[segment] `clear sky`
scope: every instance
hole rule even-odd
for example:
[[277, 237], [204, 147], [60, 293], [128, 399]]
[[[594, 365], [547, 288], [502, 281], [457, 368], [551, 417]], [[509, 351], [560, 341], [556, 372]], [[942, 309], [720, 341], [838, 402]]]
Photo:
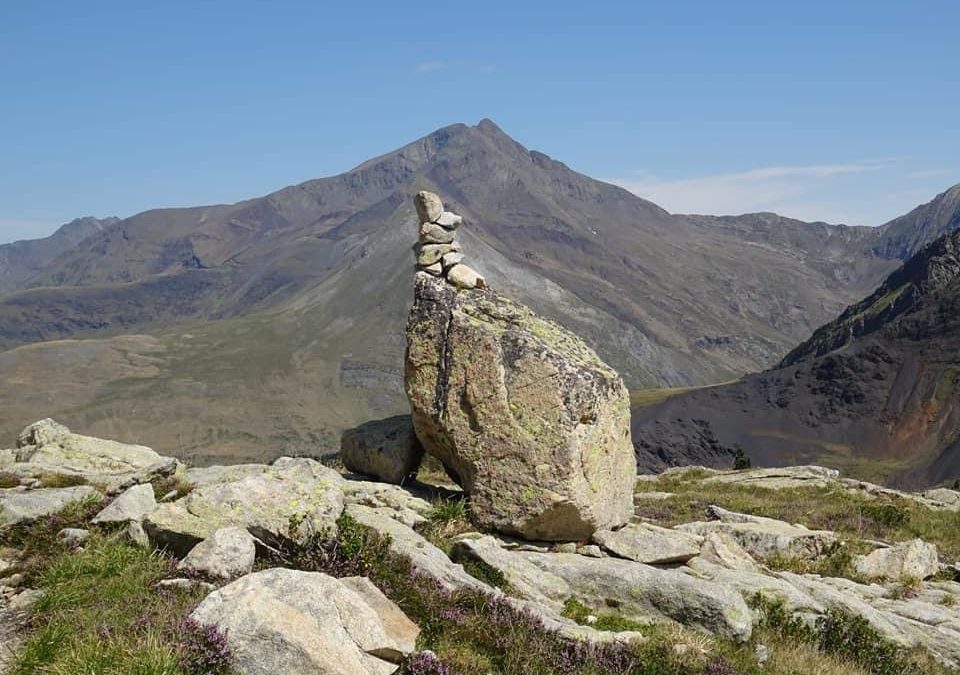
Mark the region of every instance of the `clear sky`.
[[57, 225], [80, 215], [131, 215], [147, 208], [236, 201], [315, 177], [335, 174], [452, 122], [471, 123], [487, 116], [526, 146], [541, 150], [592, 176], [618, 182], [676, 212], [734, 213], [769, 209], [806, 219], [878, 225], [960, 181], [960, 2], [804, 1], [540, 2], [370, 2], [166, 0], [162, 2], [0, 1], [0, 241], [48, 234]]

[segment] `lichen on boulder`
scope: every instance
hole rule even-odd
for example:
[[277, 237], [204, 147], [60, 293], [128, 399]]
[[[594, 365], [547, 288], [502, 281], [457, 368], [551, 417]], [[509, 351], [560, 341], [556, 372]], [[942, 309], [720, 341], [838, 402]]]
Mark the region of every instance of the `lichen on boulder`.
[[435, 456], [454, 474], [471, 498], [471, 516], [479, 526], [534, 540], [586, 540], [596, 529], [612, 529], [626, 522], [632, 514], [632, 493], [636, 470], [629, 428], [629, 395], [620, 377], [576, 335], [487, 288], [459, 289], [441, 279], [419, 272], [416, 276], [414, 304], [408, 319], [405, 382], [416, 433], [427, 452]]

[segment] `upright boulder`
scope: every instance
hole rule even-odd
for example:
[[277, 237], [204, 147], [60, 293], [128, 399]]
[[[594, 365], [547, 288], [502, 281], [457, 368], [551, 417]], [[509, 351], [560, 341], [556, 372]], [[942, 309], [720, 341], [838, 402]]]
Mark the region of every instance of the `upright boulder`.
[[630, 434], [629, 395], [620, 377], [575, 335], [487, 288], [463, 288], [444, 278], [417, 272], [414, 303], [408, 319], [405, 382], [416, 432], [426, 451], [444, 463], [471, 497], [471, 515], [479, 526], [534, 540], [587, 540], [597, 529], [612, 529], [628, 521], [633, 512], [632, 497], [636, 468]]

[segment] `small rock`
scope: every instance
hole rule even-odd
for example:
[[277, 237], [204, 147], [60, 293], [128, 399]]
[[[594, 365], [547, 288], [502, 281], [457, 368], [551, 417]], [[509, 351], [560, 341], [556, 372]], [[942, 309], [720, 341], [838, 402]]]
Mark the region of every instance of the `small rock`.
[[434, 276], [441, 276], [443, 272], [443, 267], [441, 262], [437, 262], [430, 265], [418, 265], [418, 269], [422, 271], [426, 272]]
[[423, 223], [420, 228], [419, 237], [420, 244], [448, 244], [453, 242], [456, 234], [449, 229], [433, 223]]
[[920, 539], [911, 540], [888, 548], [876, 550], [864, 556], [855, 556], [853, 563], [855, 571], [868, 579], [885, 579], [893, 581], [906, 580], [921, 580], [935, 575], [939, 569], [937, 547]]
[[215, 591], [217, 587], [213, 584], [200, 580], [185, 578], [176, 578], [172, 579], [167, 579], [156, 582], [155, 587], [163, 589], [172, 589], [188, 591], [197, 588], [208, 591]]
[[444, 213], [443, 204], [439, 196], [435, 193], [428, 191], [420, 191], [414, 198], [414, 203], [419, 219], [421, 223], [433, 223]]
[[595, 558], [601, 558], [605, 557], [600, 547], [596, 545], [585, 545], [577, 548], [575, 553], [585, 556]]
[[132, 521], [140, 521], [157, 507], [152, 485], [147, 483], [130, 487], [114, 500], [91, 520], [92, 524], [121, 523]]
[[163, 502], [167, 502], [172, 501], [176, 499], [179, 493], [177, 490], [172, 490], [163, 495], [158, 501], [162, 503]]
[[702, 538], [673, 530], [646, 523], [631, 523], [617, 530], [601, 530], [594, 533], [593, 538], [608, 551], [620, 557], [647, 564], [665, 564], [685, 562], [700, 553]]
[[442, 259], [442, 265], [443, 269], [448, 269], [460, 263], [464, 260], [464, 255], [459, 252], [450, 252], [452, 253], [445, 254]]
[[25, 578], [22, 573], [15, 573], [11, 575], [0, 579], [0, 586], [5, 586], [11, 588], [18, 588], [23, 582]]
[[150, 540], [140, 521], [131, 521], [124, 532], [124, 537], [134, 545], [144, 549], [150, 549]]
[[420, 267], [424, 267], [436, 264], [441, 263], [443, 256], [449, 253], [458, 251], [460, 247], [457, 241], [449, 244], [429, 244], [421, 245], [417, 254], [417, 263]]
[[577, 547], [576, 543], [567, 542], [555, 545], [551, 550], [557, 553], [577, 553]]
[[49, 418], [45, 418], [28, 426], [19, 433], [17, 440], [17, 448], [23, 448], [31, 446], [37, 447], [49, 444], [56, 443], [65, 437], [71, 434], [69, 428]]
[[15, 612], [27, 610], [43, 597], [44, 591], [37, 589], [28, 589], [22, 590], [10, 599], [8, 605], [9, 609]]
[[202, 573], [211, 577], [229, 579], [250, 573], [254, 565], [256, 550], [254, 539], [246, 530], [238, 527], [227, 527], [215, 531], [211, 536], [195, 546], [190, 552], [178, 565], [177, 569], [181, 571]]
[[86, 540], [89, 536], [89, 531], [85, 529], [75, 528], [67, 528], [60, 530], [57, 534], [57, 539], [71, 546], [78, 546]]
[[757, 644], [755, 647], [754, 652], [758, 665], [763, 666], [767, 661], [769, 657], [769, 650], [765, 645], [761, 644]]
[[447, 278], [451, 283], [460, 288], [470, 289], [477, 288], [486, 288], [486, 283], [484, 277], [470, 267], [463, 264], [456, 264], [447, 271]]
[[454, 230], [460, 226], [463, 220], [462, 217], [452, 212], [444, 211], [435, 222], [437, 224], [448, 230]]

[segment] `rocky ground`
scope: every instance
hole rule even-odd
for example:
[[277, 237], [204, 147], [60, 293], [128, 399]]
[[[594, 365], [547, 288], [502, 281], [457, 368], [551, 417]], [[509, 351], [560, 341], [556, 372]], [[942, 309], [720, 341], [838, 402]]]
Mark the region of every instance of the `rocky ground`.
[[[960, 534], [960, 493], [944, 489], [917, 496], [847, 479], [821, 467], [725, 472], [693, 468], [640, 477], [635, 496], [636, 516], [623, 528], [597, 531], [590, 540], [555, 542], [522, 541], [472, 528], [468, 501], [441, 475], [421, 470], [422, 481], [401, 486], [377, 482], [306, 459], [283, 458], [272, 464], [189, 468], [144, 448], [79, 436], [47, 420], [26, 429], [16, 450], [0, 451], [0, 623], [5, 650], [0, 672], [80, 672], [63, 665], [71, 652], [82, 653], [80, 634], [111, 635], [118, 626], [75, 626], [46, 657], [37, 644], [77, 595], [63, 606], [62, 576], [101, 551], [167, 551], [151, 577], [143, 603], [177, 592], [177, 611], [189, 612], [191, 630], [208, 640], [203, 653], [230, 655], [213, 673], [452, 673], [519, 672], [475, 636], [502, 615], [513, 629], [498, 637], [492, 628], [483, 633], [509, 656], [526, 639], [515, 627], [527, 625], [550, 650], [523, 649], [543, 673], [642, 672], [656, 658], [677, 666], [655, 672], [796, 672], [780, 665], [793, 648], [789, 635], [803, 634], [829, 652], [824, 630], [855, 620], [859, 640], [868, 635], [874, 660], [943, 672], [960, 667]], [[191, 672], [177, 637], [170, 642], [179, 669], [143, 672]], [[130, 649], [146, 648], [150, 627], [141, 625]], [[36, 532], [62, 525], [47, 544], [40, 545]], [[851, 665], [838, 673], [893, 672]], [[82, 519], [55, 515], [76, 511], [84, 504]], [[791, 522], [768, 516], [774, 509], [788, 515]]]

